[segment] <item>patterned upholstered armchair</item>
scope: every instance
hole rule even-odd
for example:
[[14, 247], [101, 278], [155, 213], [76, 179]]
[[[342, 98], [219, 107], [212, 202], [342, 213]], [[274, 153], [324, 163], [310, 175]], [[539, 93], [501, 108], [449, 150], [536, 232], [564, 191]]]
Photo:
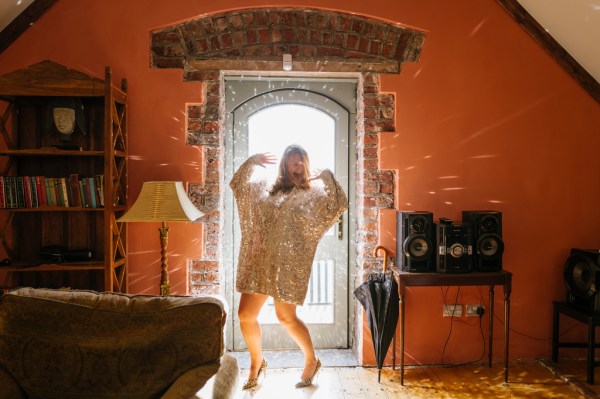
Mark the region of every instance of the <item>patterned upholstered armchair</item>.
[[121, 398], [160, 398], [164, 399], [205, 397], [198, 393], [211, 378], [209, 397], [227, 398], [232, 396], [237, 384], [238, 368], [236, 360], [224, 352], [224, 328], [226, 317], [226, 306], [221, 298], [213, 296], [193, 297], [175, 296], [167, 297], [43, 289], [21, 288], [0, 297], [0, 398], [22, 399]]

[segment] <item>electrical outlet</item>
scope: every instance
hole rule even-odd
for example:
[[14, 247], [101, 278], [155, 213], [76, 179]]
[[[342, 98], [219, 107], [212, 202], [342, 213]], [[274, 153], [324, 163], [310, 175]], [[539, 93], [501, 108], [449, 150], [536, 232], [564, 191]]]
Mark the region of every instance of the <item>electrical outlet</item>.
[[466, 305], [466, 314], [464, 314], [468, 317], [473, 316], [482, 316], [484, 312], [484, 306], [479, 304], [470, 304]]
[[457, 317], [461, 317], [462, 315], [462, 305], [452, 305], [444, 304], [443, 307], [443, 316], [446, 317], [451, 317], [449, 316]]

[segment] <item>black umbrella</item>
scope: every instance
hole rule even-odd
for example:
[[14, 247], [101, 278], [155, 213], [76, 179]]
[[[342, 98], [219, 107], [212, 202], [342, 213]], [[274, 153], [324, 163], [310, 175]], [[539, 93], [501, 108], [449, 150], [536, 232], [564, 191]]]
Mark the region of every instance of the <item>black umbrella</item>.
[[365, 309], [371, 333], [377, 363], [378, 373], [378, 380], [380, 383], [381, 372], [382, 366], [391, 342], [394, 336], [398, 320], [399, 312], [399, 303], [398, 286], [391, 272], [386, 272], [384, 267], [384, 272], [375, 273], [370, 275], [369, 278], [354, 291], [355, 296]]

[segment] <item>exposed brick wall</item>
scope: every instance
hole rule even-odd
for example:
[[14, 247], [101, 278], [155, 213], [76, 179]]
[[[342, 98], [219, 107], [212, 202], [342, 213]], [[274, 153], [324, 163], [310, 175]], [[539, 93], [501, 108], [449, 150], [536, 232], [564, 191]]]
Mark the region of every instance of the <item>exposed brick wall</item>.
[[295, 59], [312, 61], [316, 59], [339, 60], [351, 60], [394, 61], [398, 63], [418, 60], [425, 33], [402, 26], [360, 16], [331, 11], [304, 9], [277, 9], [259, 8], [217, 14], [187, 21], [152, 33], [151, 42], [152, 65], [159, 68], [184, 68], [186, 62], [195, 59], [239, 60], [244, 59], [280, 60], [283, 53], [290, 53]]
[[[191, 145], [201, 145], [205, 151], [204, 180], [190, 185], [190, 198], [205, 214], [202, 220], [206, 224], [203, 259], [190, 260], [190, 283], [192, 294], [221, 292], [220, 278], [223, 274], [220, 243], [223, 236], [223, 195], [226, 184], [223, 179], [224, 101], [224, 85], [220, 70], [281, 71], [281, 53], [291, 53], [294, 58], [294, 70], [361, 73], [357, 96], [356, 211], [357, 217], [356, 236], [357, 259], [350, 262], [355, 266], [356, 286], [363, 282], [364, 274], [381, 269], [381, 262], [372, 256], [378, 240], [378, 209], [394, 207], [394, 172], [378, 170], [378, 134], [395, 130], [395, 107], [393, 94], [380, 92], [380, 73], [399, 73], [402, 61], [417, 61], [425, 36], [423, 32], [360, 16], [322, 10], [276, 9], [249, 9], [202, 17], [152, 32], [151, 47], [152, 66], [159, 68], [183, 68], [185, 81], [203, 81], [203, 103], [187, 106], [187, 142]], [[359, 342], [362, 329], [354, 328], [355, 342]]]

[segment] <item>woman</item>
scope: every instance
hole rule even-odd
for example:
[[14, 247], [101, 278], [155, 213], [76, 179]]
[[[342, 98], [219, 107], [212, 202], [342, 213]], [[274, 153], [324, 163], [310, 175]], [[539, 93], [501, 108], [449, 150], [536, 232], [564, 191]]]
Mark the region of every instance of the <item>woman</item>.
[[249, 377], [244, 385], [244, 389], [254, 388], [258, 383], [259, 377], [266, 374], [267, 363], [262, 354], [261, 328], [257, 320], [258, 314], [269, 296], [273, 297], [277, 318], [290, 336], [298, 345], [304, 354], [305, 366], [296, 387], [300, 388], [311, 385], [322, 364], [316, 356], [309, 332], [305, 324], [296, 316], [296, 307], [304, 303], [316, 248], [322, 236], [347, 208], [347, 198], [331, 171], [325, 169], [311, 178], [308, 154], [299, 145], [291, 145], [285, 150], [279, 166], [278, 175], [270, 190], [265, 181], [250, 181], [255, 166], [263, 166], [275, 163], [275, 157], [267, 153], [253, 155], [240, 166], [230, 184], [236, 198], [242, 234], [236, 282], [236, 288], [241, 294], [238, 313], [241, 330], [249, 350], [251, 361]]

